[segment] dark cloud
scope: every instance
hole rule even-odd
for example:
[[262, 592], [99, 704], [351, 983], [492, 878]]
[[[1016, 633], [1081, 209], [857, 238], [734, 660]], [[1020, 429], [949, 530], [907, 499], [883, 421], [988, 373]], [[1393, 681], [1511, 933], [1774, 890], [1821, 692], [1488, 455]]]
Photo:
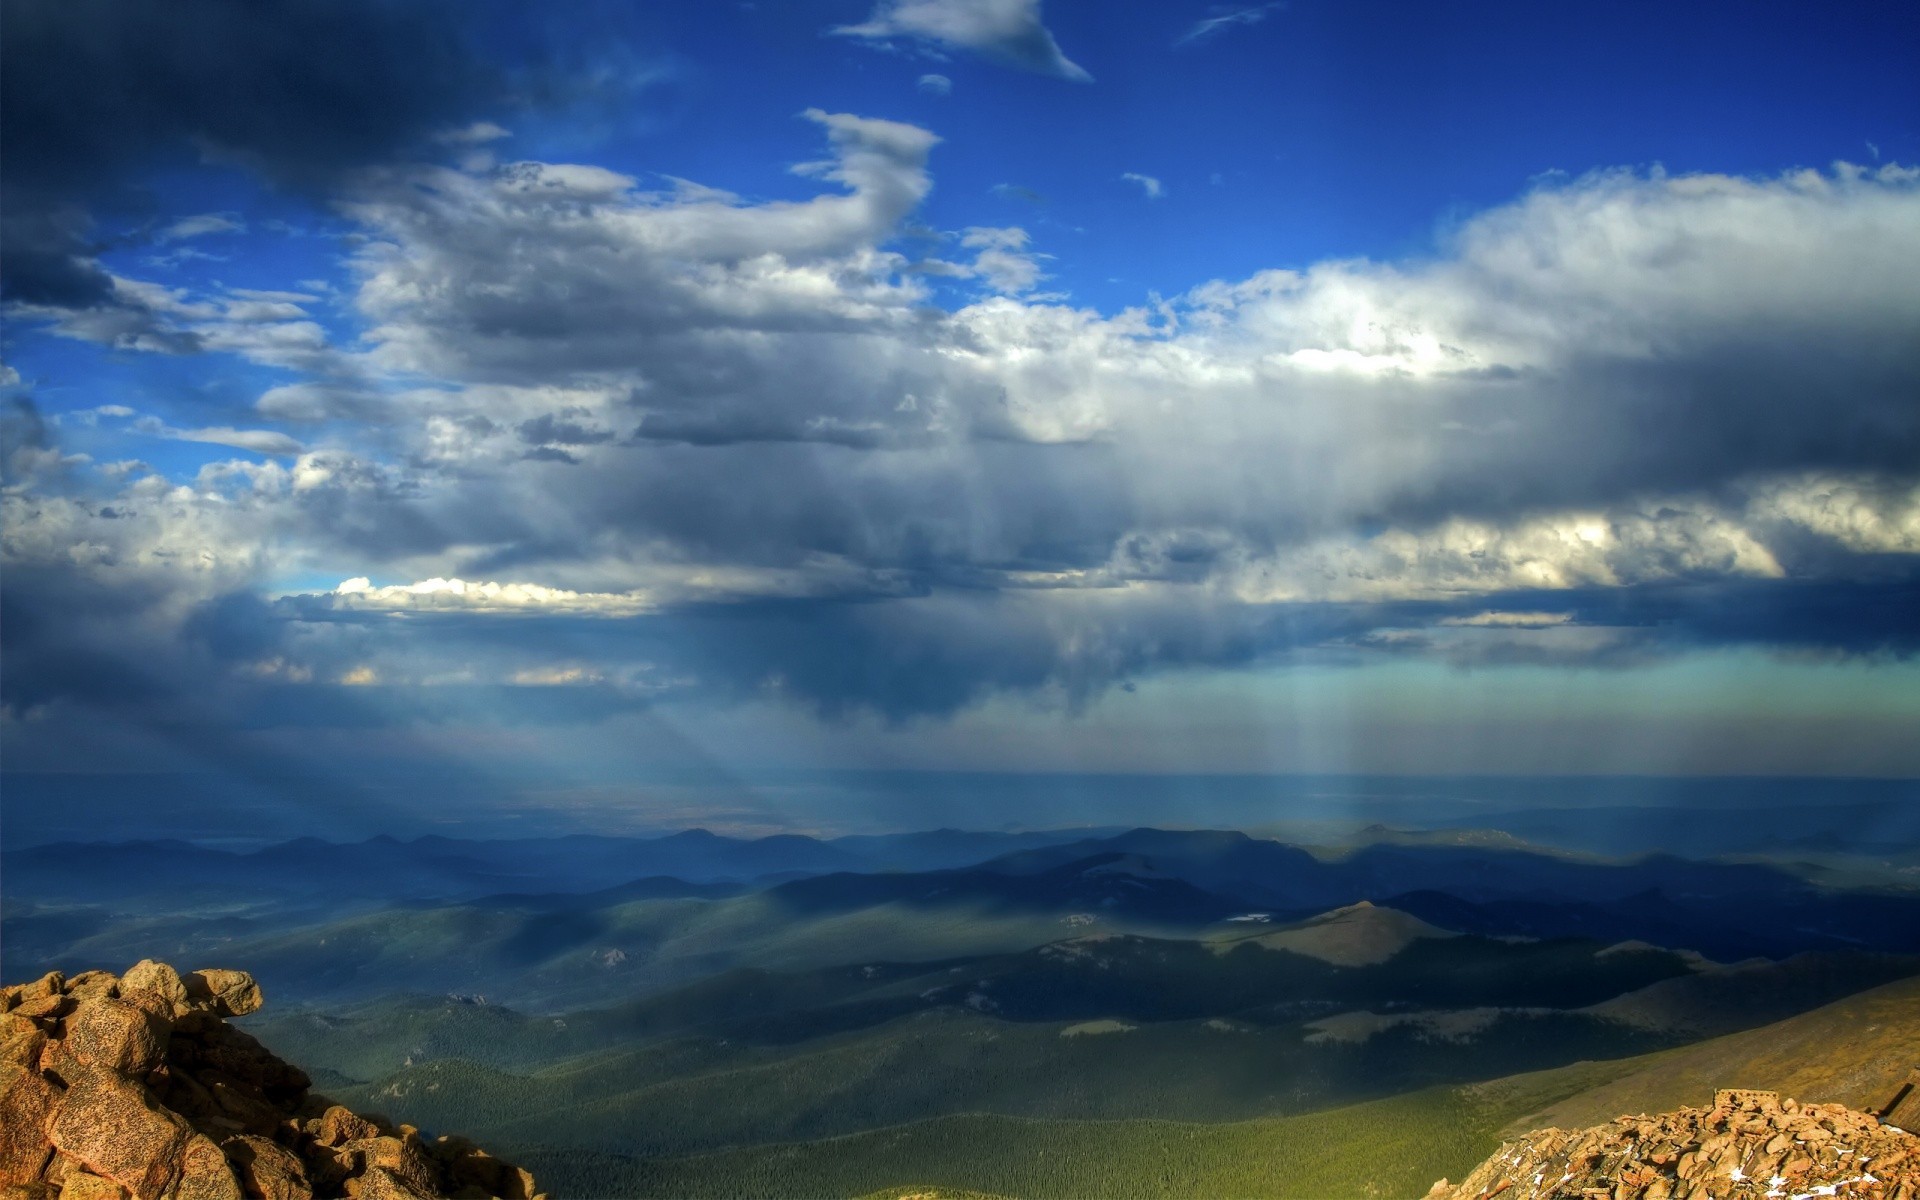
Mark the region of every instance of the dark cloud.
[[63, 194], [76, 199], [148, 165], [214, 152], [286, 181], [306, 181], [385, 157], [406, 144], [469, 115], [479, 101], [498, 92], [504, 81], [471, 41], [473, 26], [455, 2], [428, 0], [401, 4], [378, 0], [181, 0], [163, 6], [116, 0], [26, 0], [10, 5], [0, 97], [8, 118], [8, 187], [33, 195]]

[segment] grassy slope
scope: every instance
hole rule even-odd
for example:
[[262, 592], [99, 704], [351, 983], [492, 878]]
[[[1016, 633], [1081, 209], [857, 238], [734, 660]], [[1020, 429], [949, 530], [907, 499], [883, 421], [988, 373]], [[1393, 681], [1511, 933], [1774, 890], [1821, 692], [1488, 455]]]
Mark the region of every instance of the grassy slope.
[[1842, 1103], [1859, 1108], [1874, 1108], [1887, 1100], [1910, 1068], [1920, 1064], [1920, 977], [1887, 984], [1775, 1024], [1629, 1060], [1617, 1078], [1516, 1118], [1515, 1130], [1551, 1125], [1570, 1128], [1595, 1124], [1625, 1113], [1656, 1112], [1709, 1102], [1716, 1087], [1745, 1087], [1775, 1090], [1805, 1101]]
[[1322, 1113], [1221, 1124], [1192, 1124], [1143, 1120], [1102, 1122], [1044, 1121], [969, 1113], [831, 1139], [653, 1161], [588, 1154], [532, 1151], [521, 1156], [557, 1194], [647, 1197], [841, 1197], [865, 1194], [911, 1178], [923, 1186], [1033, 1197], [1417, 1197], [1442, 1175], [1460, 1176], [1498, 1144], [1498, 1128], [1516, 1114], [1605, 1076], [1604, 1063], [1472, 1089], [1437, 1088]]
[[1434, 1088], [1332, 1111], [1221, 1124], [1186, 1124], [1164, 1121], [1053, 1121], [973, 1114], [943, 1117], [841, 1137], [649, 1161], [583, 1152], [523, 1152], [563, 1194], [650, 1196], [855, 1196], [908, 1179], [947, 1188], [970, 1188], [1021, 1196], [1242, 1197], [1418, 1196], [1441, 1175], [1457, 1178], [1508, 1135], [1547, 1124], [1575, 1127], [1601, 1122], [1625, 1112], [1658, 1111], [1706, 1101], [1717, 1086], [1748, 1086], [1780, 1090], [1801, 1098], [1869, 1106], [1881, 1102], [1920, 1054], [1920, 980], [1903, 980], [1769, 1026], [1665, 1052], [1606, 1062], [1590, 1062], [1459, 1088]]

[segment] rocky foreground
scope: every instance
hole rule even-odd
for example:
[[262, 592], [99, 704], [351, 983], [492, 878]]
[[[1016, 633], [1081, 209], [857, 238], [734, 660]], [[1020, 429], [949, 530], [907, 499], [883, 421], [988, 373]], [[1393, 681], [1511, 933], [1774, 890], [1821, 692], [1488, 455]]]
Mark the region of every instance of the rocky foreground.
[[1654, 1116], [1622, 1117], [1608, 1124], [1575, 1131], [1544, 1129], [1504, 1145], [1456, 1186], [1441, 1179], [1429, 1193], [1428, 1200], [1602, 1200], [1726, 1200], [1764, 1197], [1783, 1200], [1847, 1197], [1880, 1200], [1920, 1200], [1920, 1137], [1883, 1123], [1874, 1116], [1838, 1105], [1800, 1104], [1771, 1092], [1722, 1090], [1711, 1109], [1688, 1108]]
[[254, 980], [244, 972], [207, 970], [183, 977], [169, 966], [145, 960], [119, 977], [96, 970], [0, 989], [0, 1200], [243, 1200], [309, 1200], [314, 1197], [398, 1200], [420, 1197], [495, 1197], [536, 1200], [532, 1176], [455, 1136], [424, 1140], [416, 1129], [358, 1115], [309, 1092], [310, 1079], [224, 1019], [257, 1011], [263, 1001]]

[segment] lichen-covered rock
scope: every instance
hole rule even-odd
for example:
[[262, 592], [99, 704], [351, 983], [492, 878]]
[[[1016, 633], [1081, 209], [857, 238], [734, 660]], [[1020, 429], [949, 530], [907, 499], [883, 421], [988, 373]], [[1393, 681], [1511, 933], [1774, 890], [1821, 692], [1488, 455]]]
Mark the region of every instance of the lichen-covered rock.
[[0, 1187], [21, 1186], [40, 1180], [53, 1151], [45, 1136], [45, 1126], [60, 1101], [54, 1086], [35, 1070], [16, 1062], [0, 1062], [0, 1144]]
[[252, 1135], [237, 1135], [224, 1143], [223, 1148], [239, 1179], [245, 1194], [265, 1200], [311, 1200], [313, 1192], [301, 1160], [289, 1150], [268, 1138]]
[[147, 993], [168, 1004], [176, 1017], [190, 1010], [187, 987], [177, 971], [169, 965], [151, 960], [142, 960], [127, 971], [119, 980], [119, 989], [124, 993], [137, 991]]
[[1920, 1197], [1920, 1138], [1877, 1121], [1873, 1116], [1837, 1105], [1802, 1105], [1771, 1092], [1722, 1089], [1709, 1109], [1683, 1109], [1659, 1115], [1622, 1117], [1609, 1124], [1578, 1131], [1540, 1130], [1507, 1144], [1455, 1186], [1441, 1180], [1429, 1193], [1429, 1200], [1549, 1200], [1606, 1197], [1610, 1200], [1696, 1200], [1734, 1198], [1773, 1200], [1796, 1197]]
[[118, 999], [98, 995], [82, 1005], [67, 1022], [66, 1049], [80, 1064], [102, 1067], [126, 1075], [146, 1075], [163, 1061], [171, 1029], [148, 1012]]
[[310, 1078], [222, 1018], [256, 1012], [262, 1001], [257, 983], [242, 971], [202, 971], [183, 977], [170, 966], [148, 960], [118, 978], [107, 972], [52, 973], [32, 983], [0, 988], [0, 1200], [244, 1200], [312, 1200], [320, 1196], [371, 1200], [483, 1195], [535, 1200], [533, 1177], [455, 1137], [424, 1144], [416, 1129], [353, 1113], [309, 1092]]
[[104, 1067], [83, 1067], [72, 1079], [46, 1131], [54, 1149], [94, 1173], [127, 1189], [138, 1200], [157, 1200], [178, 1180], [181, 1155], [192, 1132], [185, 1121], [155, 1106], [143, 1087], [137, 1082]]
[[210, 1007], [219, 1016], [245, 1016], [259, 1010], [263, 1003], [262, 994], [252, 976], [245, 972], [229, 970], [203, 970], [193, 972], [186, 982], [189, 997]]
[[117, 1183], [78, 1169], [67, 1172], [58, 1194], [60, 1200], [125, 1200], [129, 1193]]

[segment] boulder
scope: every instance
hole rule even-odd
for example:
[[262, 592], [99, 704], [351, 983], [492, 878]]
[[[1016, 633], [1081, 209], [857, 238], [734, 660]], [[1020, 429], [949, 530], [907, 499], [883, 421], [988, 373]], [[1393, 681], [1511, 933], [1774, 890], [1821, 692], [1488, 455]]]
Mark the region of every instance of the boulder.
[[76, 1169], [68, 1172], [58, 1194], [61, 1200], [123, 1200], [129, 1194], [118, 1184], [85, 1171]]
[[334, 1105], [326, 1110], [320, 1118], [316, 1138], [324, 1146], [341, 1146], [348, 1143], [375, 1138], [380, 1135], [379, 1129], [366, 1119], [339, 1105]]
[[138, 1200], [159, 1200], [179, 1179], [180, 1159], [192, 1132], [183, 1120], [153, 1106], [143, 1086], [106, 1068], [89, 1067], [77, 1072], [46, 1130], [53, 1147], [88, 1170], [125, 1188]]
[[142, 960], [127, 971], [118, 982], [122, 994], [133, 991], [147, 992], [165, 1002], [174, 1016], [183, 1015], [190, 1007], [188, 989], [181, 977], [171, 966], [151, 960]]
[[126, 1075], [144, 1075], [160, 1065], [164, 1058], [170, 1027], [135, 1005], [103, 996], [85, 1001], [69, 1021], [65, 1040], [68, 1052], [82, 1064], [106, 1068]]
[[227, 1140], [222, 1148], [240, 1181], [245, 1194], [268, 1200], [312, 1200], [313, 1191], [301, 1162], [293, 1153], [270, 1139], [252, 1135], [238, 1135]]
[[243, 970], [195, 970], [187, 983], [189, 995], [194, 1001], [207, 1003], [215, 1014], [226, 1017], [244, 1016], [259, 1010], [264, 1005], [261, 991], [251, 975]]
[[30, 1065], [12, 1062], [0, 1062], [0, 1113], [5, 1113], [5, 1120], [0, 1122], [0, 1188], [30, 1184], [40, 1180], [52, 1154], [45, 1132], [46, 1124], [60, 1104], [60, 1097], [54, 1087]]
[[196, 1134], [189, 1141], [181, 1157], [179, 1182], [168, 1200], [244, 1200], [244, 1193], [222, 1149], [205, 1135]]

